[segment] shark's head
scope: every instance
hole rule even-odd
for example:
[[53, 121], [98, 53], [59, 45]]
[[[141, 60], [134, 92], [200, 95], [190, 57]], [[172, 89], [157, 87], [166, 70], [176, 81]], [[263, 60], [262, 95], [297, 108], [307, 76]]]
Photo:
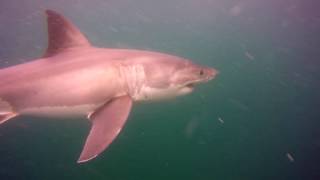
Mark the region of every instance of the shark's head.
[[[188, 60], [181, 58], [167, 55], [163, 56], [155, 56], [141, 59], [139, 64], [143, 64], [144, 80], [138, 93], [134, 94], [133, 98], [136, 100], [157, 100], [166, 99], [191, 93], [197, 84], [201, 83], [206, 82], [212, 79], [217, 75], [218, 71], [213, 68], [202, 66], [195, 64]], [[139, 79], [138, 76], [135, 76], [134, 80]]]
[[214, 78], [218, 73], [218, 71], [213, 68], [198, 65], [194, 64], [189, 61], [186, 61], [183, 66], [178, 66], [175, 72], [174, 71], [172, 75], [170, 78], [170, 86], [175, 88], [176, 90], [177, 88], [177, 95], [182, 95], [187, 94], [193, 91], [194, 88], [197, 84], [206, 82]]

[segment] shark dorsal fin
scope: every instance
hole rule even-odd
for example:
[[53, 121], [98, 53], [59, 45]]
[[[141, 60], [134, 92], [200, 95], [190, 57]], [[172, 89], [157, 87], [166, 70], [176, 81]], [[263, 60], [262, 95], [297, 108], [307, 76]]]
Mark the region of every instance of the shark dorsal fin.
[[76, 27], [64, 17], [58, 13], [52, 10], [46, 10], [45, 12], [47, 16], [48, 38], [48, 47], [43, 57], [47, 57], [52, 56], [66, 49], [76, 47], [91, 46], [89, 41], [87, 39], [80, 31], [77, 27]]

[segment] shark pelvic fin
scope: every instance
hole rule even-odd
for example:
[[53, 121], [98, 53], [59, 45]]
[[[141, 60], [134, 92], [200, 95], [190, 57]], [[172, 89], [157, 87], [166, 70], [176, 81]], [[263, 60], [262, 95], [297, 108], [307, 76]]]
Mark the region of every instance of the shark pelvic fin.
[[0, 124], [1, 124], [11, 119], [12, 118], [17, 116], [17, 114], [12, 112], [2, 113], [0, 111]]
[[79, 158], [77, 162], [80, 163], [86, 162], [96, 157], [105, 149], [109, 146], [119, 133], [124, 125], [127, 119], [131, 109], [132, 105], [132, 99], [128, 96], [123, 96], [114, 99], [103, 106], [97, 109], [93, 114], [89, 115], [90, 120], [92, 121], [92, 125], [91, 130], [87, 138], [85, 145]]
[[64, 17], [56, 12], [52, 10], [46, 10], [45, 12], [47, 16], [47, 20], [48, 40], [48, 46], [46, 51], [43, 57], [49, 57], [54, 55], [68, 48], [87, 46], [91, 46], [90, 42], [87, 39], [80, 31], [80, 30]]
[[1, 124], [18, 115], [17, 114], [17, 113], [12, 112], [12, 108], [10, 104], [9, 103], [5, 101], [0, 98], [0, 124]]

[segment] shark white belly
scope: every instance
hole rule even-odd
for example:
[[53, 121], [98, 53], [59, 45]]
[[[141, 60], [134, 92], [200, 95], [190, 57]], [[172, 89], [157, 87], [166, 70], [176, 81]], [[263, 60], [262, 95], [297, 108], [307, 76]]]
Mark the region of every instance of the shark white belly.
[[24, 115], [28, 115], [52, 117], [58, 118], [75, 117], [82, 117], [94, 112], [97, 108], [104, 104], [102, 103], [98, 104], [87, 104], [79, 105], [59, 106], [49, 106], [33, 107], [22, 109], [19, 113], [19, 114]]

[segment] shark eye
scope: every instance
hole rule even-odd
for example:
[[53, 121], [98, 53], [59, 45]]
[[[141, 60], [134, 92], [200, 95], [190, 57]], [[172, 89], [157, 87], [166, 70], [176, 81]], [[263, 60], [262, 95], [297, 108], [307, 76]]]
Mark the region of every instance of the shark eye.
[[201, 69], [199, 73], [199, 75], [202, 75], [200, 76], [204, 75], [204, 71]]

